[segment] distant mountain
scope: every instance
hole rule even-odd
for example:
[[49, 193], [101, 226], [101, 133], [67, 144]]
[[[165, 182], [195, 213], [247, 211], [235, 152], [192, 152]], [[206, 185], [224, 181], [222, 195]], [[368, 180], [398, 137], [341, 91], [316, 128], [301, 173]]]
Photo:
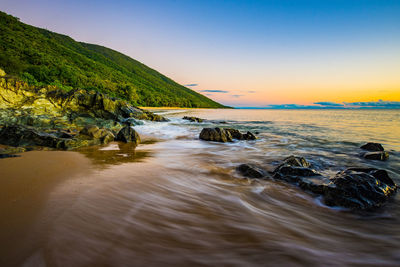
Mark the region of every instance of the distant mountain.
[[208, 108], [219, 108], [224, 106], [175, 82], [169, 78], [139, 62], [123, 54], [108, 48], [97, 45], [78, 42], [69, 37], [22, 23], [19, 19], [0, 11], [0, 66], [9, 74], [15, 75], [33, 85], [56, 85], [63, 89], [79, 88], [98, 91], [117, 97], [131, 101], [132, 105], [147, 106], [203, 107]]

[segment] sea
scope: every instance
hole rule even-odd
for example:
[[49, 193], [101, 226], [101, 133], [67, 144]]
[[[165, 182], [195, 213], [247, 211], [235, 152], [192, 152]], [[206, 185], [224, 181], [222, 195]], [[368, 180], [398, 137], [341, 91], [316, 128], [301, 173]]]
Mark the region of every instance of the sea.
[[[0, 266], [400, 266], [400, 193], [377, 211], [356, 212], [337, 207], [327, 207], [321, 198], [303, 191], [296, 186], [271, 179], [247, 179], [235, 170], [241, 163], [253, 163], [271, 171], [285, 158], [291, 155], [305, 157], [317, 172], [329, 177], [349, 167], [369, 167], [385, 169], [396, 183], [400, 185], [400, 110], [263, 110], [241, 109], [151, 109], [168, 118], [169, 122], [148, 122], [134, 127], [143, 141], [138, 147], [114, 142], [107, 145], [80, 149], [73, 151], [34, 151], [23, 153], [21, 157], [0, 159]], [[258, 139], [252, 141], [235, 141], [231, 143], [218, 143], [199, 140], [199, 132], [206, 127], [228, 127], [255, 133]], [[360, 146], [368, 142], [381, 143], [390, 156], [386, 162], [362, 159]], [[207, 120], [201, 123], [183, 120], [182, 116], [196, 116]]]

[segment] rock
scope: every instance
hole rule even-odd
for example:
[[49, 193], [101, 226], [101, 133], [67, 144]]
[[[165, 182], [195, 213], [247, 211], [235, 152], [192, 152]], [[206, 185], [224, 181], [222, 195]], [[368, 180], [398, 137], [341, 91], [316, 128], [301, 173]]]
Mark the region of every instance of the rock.
[[361, 146], [360, 148], [365, 150], [372, 151], [384, 151], [384, 149], [382, 145], [378, 143], [368, 143], [366, 144]]
[[261, 178], [265, 176], [266, 176], [266, 174], [264, 170], [260, 168], [253, 165], [247, 164], [241, 164], [235, 169], [239, 172], [244, 176], [246, 177], [253, 178]]
[[297, 167], [302, 167], [309, 168], [311, 165], [305, 158], [301, 157], [297, 157], [292, 155], [284, 159], [284, 163], [280, 165], [285, 165]]
[[244, 134], [244, 139], [247, 140], [256, 140], [257, 138], [254, 134], [249, 131], [248, 130], [246, 134]]
[[135, 143], [137, 146], [140, 142], [140, 137], [136, 131], [131, 127], [130, 126], [126, 126], [120, 130], [117, 135], [116, 139], [117, 141], [121, 141], [126, 143], [131, 142]]
[[292, 183], [299, 183], [303, 177], [321, 176], [315, 170], [311, 169], [310, 164], [305, 158], [301, 157], [290, 156], [284, 159], [283, 163], [278, 166], [273, 172], [273, 179], [283, 180]]
[[89, 137], [96, 139], [99, 139], [100, 137], [100, 128], [95, 125], [86, 125], [79, 133], [79, 134], [88, 136]]
[[[93, 91], [89, 91], [77, 89], [66, 92], [54, 86], [36, 87], [27, 85], [28, 84], [13, 78], [4, 77], [0, 77], [0, 109], [23, 111], [28, 111], [29, 119], [25, 124], [30, 124], [36, 126], [34, 124], [41, 115], [51, 119], [56, 118], [70, 117], [78, 113], [80, 117], [86, 117], [107, 120], [120, 121], [127, 118], [145, 119], [155, 121], [164, 121], [168, 120], [161, 116], [142, 109], [131, 106], [127, 101], [113, 98], [105, 94]], [[8, 120], [13, 120], [14, 115], [8, 118]], [[17, 121], [22, 121], [22, 119], [17, 118]], [[27, 116], [20, 112], [21, 116]]]
[[122, 123], [126, 125], [127, 126], [132, 126], [143, 125], [144, 123], [142, 121], [134, 119], [135, 118], [129, 117], [131, 118], [122, 119]]
[[56, 134], [59, 138], [63, 138], [70, 139], [74, 137], [72, 134], [64, 131], [61, 131]]
[[330, 179], [331, 182], [324, 189], [324, 201], [329, 206], [339, 206], [352, 209], [369, 209], [379, 207], [389, 200], [390, 197], [396, 193], [397, 186], [385, 170], [380, 170], [372, 168], [351, 168], [338, 173], [335, 177]]
[[185, 116], [181, 119], [192, 121], [190, 122], [196, 122], [200, 123], [204, 121], [205, 120], [197, 117], [193, 117]]
[[232, 139], [243, 140], [254, 140], [257, 138], [250, 131], [245, 134], [242, 133], [238, 130], [230, 128], [220, 128], [216, 127], [218, 128], [203, 128], [203, 129], [200, 134], [200, 139], [208, 141], [227, 142], [232, 142]]
[[[89, 139], [101, 140], [100, 141], [101, 144], [106, 144], [114, 140], [115, 137], [113, 133], [110, 131], [106, 129], [99, 129], [97, 126], [93, 125], [87, 125], [89, 126], [85, 126], [80, 132], [80, 135], [83, 135], [89, 137]], [[84, 138], [80, 137], [83, 139], [87, 139], [88, 138]]]
[[[365, 210], [380, 207], [390, 199], [396, 192], [398, 187], [390, 177], [386, 171], [373, 168], [349, 168], [346, 170], [338, 173], [332, 178], [324, 177], [309, 168], [310, 164], [305, 159], [300, 157], [290, 156], [272, 172], [273, 178], [292, 184], [298, 185], [302, 190], [323, 196], [324, 203], [329, 206], [338, 206], [355, 210]], [[248, 164], [241, 164], [236, 168], [238, 172], [247, 177], [254, 178], [261, 178], [265, 177], [265, 171], [258, 167]]]
[[315, 194], [320, 195], [324, 194], [324, 190], [326, 186], [329, 182], [329, 180], [323, 177], [318, 176], [316, 177], [303, 177], [299, 179], [298, 184], [301, 189], [305, 191], [308, 191]]
[[199, 136], [200, 139], [208, 141], [223, 142], [232, 142], [232, 137], [230, 133], [224, 129], [222, 128], [217, 128], [203, 128]]
[[0, 153], [0, 159], [14, 157], [19, 157], [22, 155], [8, 154], [4, 154]]
[[364, 158], [372, 160], [377, 160], [384, 161], [388, 159], [389, 158], [389, 154], [387, 152], [383, 151], [377, 151], [375, 152], [368, 152], [364, 154], [363, 155]]
[[6, 145], [18, 147], [19, 146], [42, 146], [56, 148], [58, 143], [64, 139], [59, 138], [52, 134], [41, 132], [32, 127], [28, 126], [18, 125], [12, 125], [10, 126], [6, 126], [1, 129], [0, 134], [0, 143]]
[[256, 138], [256, 136], [250, 132], [248, 130], [248, 132], [244, 134], [239, 131], [240, 130], [229, 128], [225, 128], [226, 131], [230, 133], [233, 139], [242, 140], [255, 140]]

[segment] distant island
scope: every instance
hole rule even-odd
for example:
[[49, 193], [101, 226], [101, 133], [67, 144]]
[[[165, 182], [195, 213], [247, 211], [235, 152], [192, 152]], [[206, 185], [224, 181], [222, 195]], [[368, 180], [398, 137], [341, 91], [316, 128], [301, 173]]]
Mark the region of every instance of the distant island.
[[32, 86], [56, 86], [65, 91], [76, 89], [92, 90], [128, 101], [134, 106], [159, 107], [217, 108], [226, 107], [180, 84], [139, 62], [121, 53], [102, 46], [78, 42], [67, 36], [25, 24], [17, 18], [0, 11], [0, 67], [8, 74], [17, 77]]

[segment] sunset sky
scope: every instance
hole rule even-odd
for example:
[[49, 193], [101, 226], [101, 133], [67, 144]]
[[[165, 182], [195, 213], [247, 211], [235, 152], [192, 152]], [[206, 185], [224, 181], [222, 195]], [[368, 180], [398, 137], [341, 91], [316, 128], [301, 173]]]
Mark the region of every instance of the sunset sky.
[[204, 94], [221, 103], [234, 106], [260, 106], [284, 104], [310, 105], [316, 102], [353, 102], [400, 101], [400, 1], [379, 0], [375, 1], [362, 0], [278, 1], [203, 1], [177, 0], [143, 1], [121, 0], [108, 1], [46, 0], [0, 0], [0, 10], [20, 18], [23, 22], [68, 35], [79, 41], [98, 44], [117, 50], [161, 72], [179, 83]]

